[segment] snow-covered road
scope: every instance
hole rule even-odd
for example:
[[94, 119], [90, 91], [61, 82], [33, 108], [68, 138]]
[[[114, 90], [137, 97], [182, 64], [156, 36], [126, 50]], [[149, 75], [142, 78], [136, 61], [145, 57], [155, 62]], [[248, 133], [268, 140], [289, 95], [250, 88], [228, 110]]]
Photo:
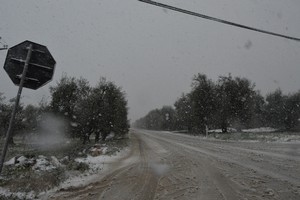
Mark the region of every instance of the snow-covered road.
[[135, 199], [139, 200], [156, 199], [226, 199], [230, 200], [241, 199], [300, 199], [300, 143], [273, 143], [228, 141], [214, 140], [166, 132], [139, 130], [131, 130], [131, 151], [127, 156], [111, 164], [111, 170], [100, 176], [98, 182], [79, 188], [72, 188], [59, 192], [52, 197], [56, 199]]

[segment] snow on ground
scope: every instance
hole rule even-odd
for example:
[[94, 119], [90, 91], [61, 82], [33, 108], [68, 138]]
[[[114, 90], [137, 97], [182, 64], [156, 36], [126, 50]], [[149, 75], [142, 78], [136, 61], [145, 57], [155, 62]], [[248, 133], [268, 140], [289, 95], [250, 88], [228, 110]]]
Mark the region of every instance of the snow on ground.
[[57, 167], [61, 166], [60, 162], [58, 160], [55, 156], [51, 156], [51, 160], [46, 157], [42, 155], [39, 155], [38, 158], [28, 158], [24, 156], [16, 157], [11, 158], [11, 159], [4, 163], [4, 165], [15, 167], [13, 166], [23, 166], [27, 165], [29, 166], [33, 165], [32, 168], [32, 170], [37, 171], [50, 171], [57, 168]]
[[101, 170], [103, 168], [106, 158], [109, 157], [110, 159], [110, 156], [102, 155], [103, 156], [98, 156], [94, 157], [89, 155], [85, 158], [76, 158], [75, 161], [81, 163], [85, 163], [89, 165], [90, 170], [94, 171], [99, 170]]
[[[39, 155], [37, 159], [36, 158], [36, 163], [32, 168], [33, 170], [38, 171], [50, 171], [58, 167], [55, 166], [50, 162], [48, 160], [45, 156]], [[52, 157], [54, 157], [53, 155]]]
[[12, 158], [3, 164], [6, 165], [14, 165], [15, 163], [15, 161], [16, 157], [14, 157]]
[[204, 135], [195, 135], [185, 134], [185, 131], [177, 131], [173, 132], [165, 131], [161, 131], [161, 133], [167, 133], [177, 135], [179, 135], [183, 137], [195, 137], [195, 136], [203, 138], [201, 139], [214, 140], [231, 140], [243, 142], [273, 142], [282, 143], [286, 142], [293, 143], [300, 143], [300, 134], [296, 132], [295, 133], [289, 132], [277, 132], [276, 133], [277, 129], [270, 127], [259, 127], [261, 128], [247, 129], [243, 129], [242, 132], [238, 132], [234, 129], [230, 128], [228, 133], [226, 134], [221, 134], [223, 130], [219, 129], [215, 129], [209, 130], [209, 137], [206, 138]]
[[[85, 158], [79, 158], [75, 159], [76, 162], [80, 162], [88, 164], [90, 168], [88, 171], [80, 174], [70, 174], [70, 177], [65, 181], [58, 187], [53, 189], [53, 190], [47, 192], [47, 195], [59, 190], [66, 188], [72, 187], [76, 187], [86, 185], [90, 183], [99, 179], [99, 176], [105, 172], [109, 170], [109, 164], [114, 163], [112, 162], [117, 162], [117, 160], [123, 157], [129, 153], [129, 148], [127, 148], [120, 151], [114, 155], [110, 156], [106, 155], [102, 155], [94, 157], [89, 155]], [[39, 196], [44, 195], [46, 194], [42, 192]]]
[[[4, 165], [9, 166], [13, 168], [13, 167], [24, 166], [22, 167], [28, 166], [32, 166], [31, 169], [36, 172], [45, 171], [50, 171], [57, 168], [58, 167], [62, 165], [59, 162], [56, 157], [52, 156], [51, 155], [51, 160], [44, 156], [40, 155], [39, 154], [38, 158], [28, 158], [24, 156], [16, 157], [11, 158], [11, 159], [4, 163]], [[0, 187], [0, 200], [2, 196], [8, 199], [34, 199], [36, 196], [36, 192], [32, 191], [28, 192], [12, 192], [8, 189], [6, 188]], [[4, 177], [0, 177], [1, 180]]]
[[[211, 133], [222, 133], [222, 129], [212, 129], [207, 132]], [[229, 128], [227, 129], [228, 133], [235, 132], [237, 132], [237, 130], [233, 128]]]
[[272, 139], [274, 142], [283, 143], [287, 143], [285, 142], [292, 143], [300, 143], [300, 135], [286, 135], [282, 136], [273, 136]]
[[[260, 133], [273, 132], [277, 130], [278, 129], [276, 129], [269, 127], [261, 127], [259, 128], [247, 129], [243, 129], [242, 132], [253, 133]], [[207, 132], [211, 133], [222, 133], [222, 129], [212, 129]], [[237, 130], [233, 128], [228, 128], [228, 132], [230, 133], [233, 132], [237, 132]]]
[[7, 189], [0, 187], [0, 192], [1, 196], [6, 197], [7, 197], [7, 199], [35, 199], [36, 195], [34, 191], [29, 192], [25, 193], [26, 192], [21, 192], [13, 193], [11, 192]]
[[[129, 148], [124, 149], [110, 156], [109, 155], [105, 155], [108, 151], [108, 147], [101, 147], [102, 152], [100, 156], [92, 156], [88, 154], [86, 158], [76, 158], [75, 162], [88, 164], [89, 170], [82, 173], [77, 171], [78, 172], [70, 171], [65, 171], [69, 178], [58, 186], [49, 191], [40, 193], [38, 196], [44, 196], [61, 189], [67, 188], [71, 187], [82, 186], [97, 180], [101, 175], [109, 169], [109, 164], [115, 162], [129, 153]], [[45, 172], [50, 171], [59, 167], [65, 167], [56, 157], [52, 156], [48, 158], [40, 154], [37, 158], [27, 158], [24, 156], [14, 157], [7, 161], [5, 164], [13, 167], [28, 164], [26, 163], [31, 163], [32, 169], [37, 172]], [[18, 199], [33, 199], [36, 197], [36, 193], [34, 191], [28, 192], [20, 192], [14, 193], [5, 188], [0, 187], [0, 196], [9, 198]]]
[[278, 129], [276, 129], [269, 127], [261, 127], [259, 128], [249, 129], [245, 129], [241, 130], [244, 132], [253, 133], [260, 133], [273, 132], [277, 130]]

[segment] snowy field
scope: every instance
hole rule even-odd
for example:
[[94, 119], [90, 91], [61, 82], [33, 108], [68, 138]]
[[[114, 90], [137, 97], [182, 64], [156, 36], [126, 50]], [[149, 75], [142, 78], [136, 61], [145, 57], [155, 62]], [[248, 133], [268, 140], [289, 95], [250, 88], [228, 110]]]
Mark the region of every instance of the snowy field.
[[44, 150], [36, 149], [36, 145], [26, 145], [19, 143], [18, 139], [16, 139], [17, 144], [10, 152], [8, 156], [9, 158], [5, 163], [3, 176], [0, 177], [0, 199], [30, 199], [39, 198], [42, 196], [46, 196], [58, 190], [63, 190], [64, 188], [75, 187], [87, 184], [95, 180], [99, 175], [107, 170], [108, 165], [128, 153], [128, 149], [127, 144], [117, 144], [117, 142], [112, 142], [92, 145], [94, 144], [83, 145], [75, 141], [68, 141], [64, 148], [60, 149], [55, 148], [55, 150], [51, 149]]

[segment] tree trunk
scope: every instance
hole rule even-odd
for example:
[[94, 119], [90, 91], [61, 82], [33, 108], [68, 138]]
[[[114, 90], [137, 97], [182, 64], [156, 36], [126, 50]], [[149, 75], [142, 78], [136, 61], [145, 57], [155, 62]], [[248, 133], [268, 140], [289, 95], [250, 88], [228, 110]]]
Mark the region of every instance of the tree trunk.
[[223, 121], [221, 126], [222, 130], [222, 133], [227, 133], [228, 132], [227, 128], [227, 124], [226, 121]]
[[[11, 134], [9, 139], [8, 142], [9, 145], [14, 145], [15, 144], [14, 141], [13, 137], [14, 135], [14, 130], [11, 130]], [[7, 136], [7, 133], [8, 127], [4, 130], [6, 130], [5, 140]]]
[[105, 141], [107, 136], [108, 136], [108, 133], [104, 132], [102, 134], [102, 141]]
[[96, 132], [95, 135], [95, 143], [98, 143], [100, 139], [100, 132]]
[[9, 144], [11, 145], [15, 145], [14, 140], [12, 135], [9, 139]]
[[85, 143], [88, 142], [90, 143], [90, 138], [89, 140], [90, 134], [85, 134], [83, 137], [83, 144], [87, 144]]
[[188, 133], [191, 133], [192, 131], [192, 127], [190, 126], [188, 126]]

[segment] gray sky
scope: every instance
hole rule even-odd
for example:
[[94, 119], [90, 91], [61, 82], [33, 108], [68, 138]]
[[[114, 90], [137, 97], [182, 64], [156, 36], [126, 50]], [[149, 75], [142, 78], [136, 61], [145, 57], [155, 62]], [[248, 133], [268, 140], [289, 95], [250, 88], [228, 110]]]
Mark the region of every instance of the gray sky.
[[[256, 83], [256, 88], [260, 90], [265, 94], [274, 90], [279, 87], [286, 93], [298, 91], [300, 87], [300, 43], [272, 36], [232, 27], [156, 7], [133, 0], [28, 0], [0, 0], [0, 35], [10, 47], [15, 45], [25, 40], [29, 40], [46, 45], [57, 62], [54, 80], [49, 84], [36, 91], [24, 89], [22, 102], [29, 103], [36, 103], [44, 96], [49, 96], [49, 86], [54, 85], [64, 72], [71, 76], [87, 78], [93, 86], [103, 76], [121, 86], [126, 93], [130, 109], [129, 117], [134, 120], [146, 114], [149, 110], [166, 105], [172, 105], [182, 92], [189, 92], [193, 74], [204, 73], [216, 81], [218, 76], [230, 73], [234, 76], [241, 76], [246, 77]], [[300, 37], [300, 0], [184, 0], [158, 0], [158, 1], [216, 17], [283, 34]], [[6, 97], [11, 98], [16, 95], [17, 90], [1, 66], [0, 71], [0, 92], [4, 92]], [[0, 63], [3, 67], [7, 51], [0, 51]]]

